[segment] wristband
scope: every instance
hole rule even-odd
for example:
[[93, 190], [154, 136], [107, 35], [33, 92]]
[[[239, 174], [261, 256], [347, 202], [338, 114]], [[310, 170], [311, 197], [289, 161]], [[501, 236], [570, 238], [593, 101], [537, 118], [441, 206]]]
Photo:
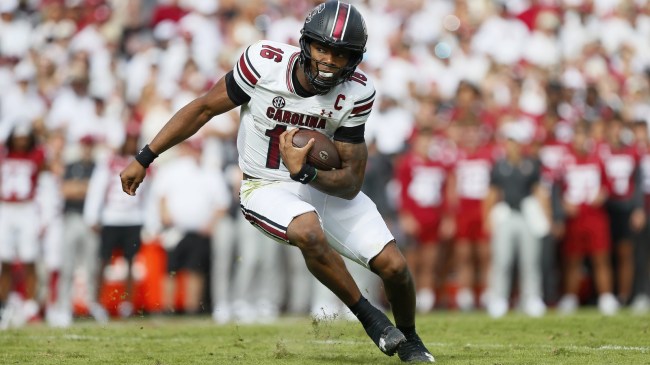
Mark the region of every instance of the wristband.
[[305, 163], [298, 173], [290, 175], [291, 179], [295, 181], [299, 182], [303, 184], [307, 184], [311, 182], [316, 178], [317, 174], [317, 169], [311, 165]]
[[150, 148], [148, 144], [141, 149], [135, 157], [135, 158], [143, 167], [148, 168], [150, 164], [154, 161], [154, 159], [158, 157], [158, 155], [153, 152]]

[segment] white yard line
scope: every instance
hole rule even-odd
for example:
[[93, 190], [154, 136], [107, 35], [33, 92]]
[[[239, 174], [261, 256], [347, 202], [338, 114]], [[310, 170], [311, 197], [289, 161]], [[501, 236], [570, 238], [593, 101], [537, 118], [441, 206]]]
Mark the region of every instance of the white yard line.
[[646, 353], [650, 352], [650, 347], [625, 346], [615, 345], [603, 345], [605, 346], [601, 346], [597, 349], [602, 350], [614, 350], [619, 351], [617, 350], [630, 351], [636, 351], [644, 353]]
[[[579, 351], [592, 351], [596, 350], [603, 351], [613, 351], [650, 353], [650, 347], [634, 346], [608, 345], [604, 345], [596, 347], [571, 345], [563, 345], [559, 344], [555, 345], [549, 344], [527, 345], [513, 345], [490, 343], [484, 343], [480, 344], [476, 343], [469, 343], [462, 345], [462, 347], [479, 348], [507, 348], [520, 347], [533, 348], [547, 350], [551, 350], [557, 348], [562, 348]], [[326, 345], [336, 344], [357, 345], [367, 344], [367, 341], [345, 340], [333, 340], [317, 340], [309, 341], [312, 343]], [[425, 344], [429, 347], [449, 347], [456, 346], [455, 344], [436, 342], [426, 342]]]

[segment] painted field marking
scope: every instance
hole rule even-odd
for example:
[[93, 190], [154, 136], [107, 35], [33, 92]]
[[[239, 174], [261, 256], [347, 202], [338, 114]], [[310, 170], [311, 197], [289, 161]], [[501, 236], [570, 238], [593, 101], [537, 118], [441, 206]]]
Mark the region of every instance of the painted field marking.
[[[559, 344], [555, 345], [540, 345], [526, 345], [525, 348], [535, 348], [545, 350], [551, 350], [555, 348], [562, 348], [579, 351], [592, 351], [596, 350], [603, 351], [626, 351], [633, 352], [650, 353], [650, 347], [636, 346], [606, 345], [602, 345], [597, 347], [570, 345], [563, 345]], [[348, 340], [314, 340], [309, 342], [324, 345], [340, 344], [349, 345], [359, 345], [366, 344], [366, 341]], [[492, 348], [512, 348], [521, 345], [509, 345], [490, 343], [481, 344], [473, 343], [467, 343], [458, 347]], [[452, 344], [439, 342], [426, 342], [425, 345], [432, 347], [448, 347], [457, 346]]]

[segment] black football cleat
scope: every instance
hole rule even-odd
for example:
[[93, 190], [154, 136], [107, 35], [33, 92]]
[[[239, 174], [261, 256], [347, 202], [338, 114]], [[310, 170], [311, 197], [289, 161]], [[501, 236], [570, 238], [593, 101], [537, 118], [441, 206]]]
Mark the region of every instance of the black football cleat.
[[425, 346], [419, 336], [415, 333], [407, 338], [405, 342], [399, 345], [397, 352], [399, 357], [401, 361], [405, 362], [416, 363], [434, 363], [435, 359]]
[[386, 314], [371, 305], [363, 296], [358, 303], [351, 308], [363, 326], [365, 331], [379, 349], [388, 356], [393, 356], [396, 352], [400, 344], [405, 342], [406, 338], [402, 331], [395, 327], [386, 315]]
[[[400, 330], [393, 326], [387, 326], [383, 331], [376, 342], [377, 345], [382, 352], [389, 356], [393, 356], [397, 351], [400, 345], [406, 342], [406, 338]], [[372, 341], [375, 341], [374, 337]]]

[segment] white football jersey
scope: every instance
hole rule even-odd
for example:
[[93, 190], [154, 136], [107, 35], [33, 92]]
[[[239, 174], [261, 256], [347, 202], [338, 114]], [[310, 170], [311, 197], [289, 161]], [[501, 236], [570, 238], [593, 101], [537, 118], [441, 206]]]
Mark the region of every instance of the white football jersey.
[[317, 130], [332, 138], [338, 128], [358, 126], [366, 122], [375, 98], [374, 84], [358, 69], [348, 80], [335, 87], [326, 94], [303, 98], [296, 93], [292, 79], [292, 71], [299, 57], [300, 51], [298, 47], [271, 41], [264, 40], [248, 47], [237, 62], [233, 72], [234, 80], [251, 98], [249, 102], [241, 106], [241, 123], [239, 128], [237, 144], [240, 168], [246, 174], [258, 178], [274, 180], [290, 180], [289, 172], [281, 161], [279, 146], [279, 137], [285, 130], [298, 127]]

